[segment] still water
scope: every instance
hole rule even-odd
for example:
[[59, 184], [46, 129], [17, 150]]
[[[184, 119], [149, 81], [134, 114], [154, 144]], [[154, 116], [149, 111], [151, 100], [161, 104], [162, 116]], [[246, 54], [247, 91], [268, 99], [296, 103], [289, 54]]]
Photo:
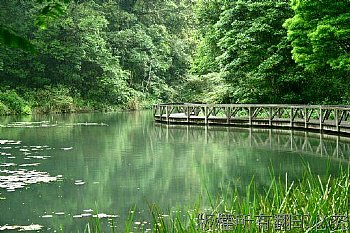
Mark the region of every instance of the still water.
[[[135, 211], [135, 220], [150, 228], [149, 204], [156, 203], [161, 210], [173, 211], [191, 207], [202, 196], [202, 205], [205, 209], [207, 191], [214, 196], [229, 188], [237, 188], [243, 195], [246, 185], [254, 178], [260, 191], [268, 188], [272, 177], [287, 174], [289, 180], [299, 180], [308, 164], [313, 173], [322, 176], [329, 174], [337, 174], [339, 166], [348, 165], [350, 156], [350, 140], [346, 138], [283, 130], [274, 130], [226, 128], [208, 128], [196, 126], [174, 126], [158, 125], [153, 122], [151, 111], [118, 113], [38, 116], [0, 118], [0, 198], [6, 198], [0, 201], [0, 230], [7, 230], [16, 226], [41, 226], [41, 232], [53, 232], [62, 229], [66, 232], [82, 232], [92, 215], [97, 214], [108, 225], [108, 218], [112, 219], [118, 230], [121, 230], [131, 211]], [[15, 231], [22, 229], [17, 227]]]

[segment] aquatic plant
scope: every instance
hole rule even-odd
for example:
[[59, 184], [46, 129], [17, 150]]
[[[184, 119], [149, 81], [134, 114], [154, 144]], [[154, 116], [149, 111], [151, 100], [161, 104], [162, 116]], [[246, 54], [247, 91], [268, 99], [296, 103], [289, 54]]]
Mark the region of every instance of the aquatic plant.
[[[210, 209], [203, 210], [200, 204], [201, 197], [192, 208], [188, 208], [185, 215], [180, 211], [173, 211], [165, 214], [155, 205], [150, 205], [149, 207], [152, 218], [152, 229], [146, 229], [136, 224], [135, 215], [131, 213], [125, 227], [124, 232], [196, 232], [211, 231], [240, 232], [261, 232], [263, 227], [266, 226], [269, 217], [270, 229], [264, 228], [264, 232], [276, 232], [278, 226], [279, 229], [289, 227], [288, 232], [314, 232], [318, 229], [323, 229], [329, 232], [333, 230], [349, 229], [350, 171], [350, 165], [346, 169], [340, 167], [340, 175], [336, 177], [329, 175], [325, 180], [319, 176], [311, 173], [311, 169], [306, 169], [304, 176], [299, 181], [290, 181], [287, 174], [282, 178], [272, 180], [269, 188], [262, 193], [257, 191], [255, 183], [253, 179], [246, 188], [246, 195], [240, 195], [237, 190], [224, 190], [220, 196], [213, 197], [208, 193], [207, 197], [210, 203]], [[84, 232], [90, 233], [93, 232], [103, 232], [99, 221], [96, 219], [89, 222]], [[283, 216], [284, 224], [281, 221]], [[258, 224], [258, 221], [265, 224]], [[278, 220], [280, 224], [275, 224]], [[114, 232], [114, 228], [109, 232]]]

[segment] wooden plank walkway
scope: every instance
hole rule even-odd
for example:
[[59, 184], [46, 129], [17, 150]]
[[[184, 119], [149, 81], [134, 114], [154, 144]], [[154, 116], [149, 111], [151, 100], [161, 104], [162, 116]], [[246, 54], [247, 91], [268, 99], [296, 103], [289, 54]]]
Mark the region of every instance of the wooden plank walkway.
[[280, 128], [297, 129], [314, 130], [322, 132], [345, 134], [350, 134], [350, 124], [348, 120], [350, 113], [350, 106], [310, 105], [291, 105], [269, 104], [203, 104], [181, 103], [171, 103], [167, 104], [159, 104], [154, 106], [154, 117], [157, 122], [169, 124], [190, 124], [213, 125], [235, 126], [244, 127], [263, 127]]

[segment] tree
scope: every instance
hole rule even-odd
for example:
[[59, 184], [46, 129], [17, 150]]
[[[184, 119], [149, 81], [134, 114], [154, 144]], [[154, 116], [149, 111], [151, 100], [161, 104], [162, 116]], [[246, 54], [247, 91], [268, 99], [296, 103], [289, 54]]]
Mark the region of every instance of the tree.
[[[85, 0], [76, 1], [62, 0], [48, 0], [14, 1], [4, 0], [0, 9], [0, 25], [7, 25], [0, 28], [5, 36], [0, 37], [0, 81], [1, 89], [14, 91], [34, 102], [44, 95], [46, 99], [66, 99], [68, 103], [77, 102], [95, 107], [107, 106], [131, 106], [140, 101], [168, 101], [175, 99], [177, 83], [181, 81], [188, 71], [193, 45], [190, 32], [192, 12], [191, 0], [177, 0], [155, 1], [145, 0], [123, 1]], [[24, 50], [24, 42], [36, 49], [35, 53]]]
[[329, 0], [318, 1], [302, 0], [292, 0], [291, 5], [295, 13], [294, 17], [287, 20], [285, 26], [288, 30], [288, 38], [292, 43], [293, 48], [292, 52], [294, 60], [309, 70], [324, 69], [328, 67], [346, 71], [350, 71], [350, 2], [346, 0], [333, 1]]
[[284, 25], [288, 31], [288, 38], [291, 42], [293, 48], [292, 51], [293, 59], [304, 68], [306, 72], [311, 72], [313, 76], [312, 82], [315, 84], [311, 88], [319, 89], [323, 93], [323, 97], [319, 99], [327, 103], [343, 103], [349, 101], [349, 92], [350, 88], [349, 83], [350, 59], [350, 2], [346, 0], [335, 1], [323, 0], [325, 1], [292, 0], [291, 6], [295, 13], [293, 17], [287, 20]]
[[[8, 11], [8, 5], [13, 4], [10, 9], [17, 8], [18, 4], [22, 5], [22, 2], [13, 1], [10, 3], [6, 0], [1, 3], [3, 4], [1, 12], [2, 17], [0, 21], [0, 44], [4, 45], [8, 47], [16, 48], [20, 48], [24, 50], [34, 52], [35, 48], [31, 42], [26, 37], [18, 35], [18, 33], [12, 28], [7, 25], [9, 17], [5, 17], [9, 14], [8, 13], [14, 11]], [[35, 25], [43, 29], [47, 28], [48, 23], [54, 20], [63, 15], [65, 11], [67, 6], [71, 0], [35, 0], [36, 4], [40, 4], [40, 7], [29, 3], [32, 7], [35, 6], [38, 10], [38, 12], [35, 21]]]
[[108, 27], [110, 31], [107, 36], [109, 44], [113, 52], [113, 56], [121, 58], [120, 63], [123, 69], [130, 73], [129, 85], [134, 89], [149, 97], [161, 99], [164, 101], [169, 100], [174, 98], [173, 94], [168, 94], [176, 92], [173, 87], [175, 83], [181, 81], [188, 69], [190, 62], [190, 56], [192, 52], [192, 44], [188, 37], [192, 13], [188, 10], [192, 8], [189, 0], [176, 0], [159, 1], [139, 0], [132, 3], [118, 2], [120, 3], [110, 2], [103, 4], [104, 11], [107, 19], [110, 23]]
[[302, 102], [301, 94], [304, 77], [296, 67], [290, 56], [291, 47], [286, 37], [286, 31], [282, 26], [283, 22], [293, 15], [287, 0], [281, 1], [260, 1], [238, 0], [234, 1], [222, 0], [203, 1], [199, 2], [198, 15], [201, 27], [200, 31], [203, 36], [200, 43], [194, 69], [196, 73], [202, 75], [206, 73], [217, 72], [231, 85], [224, 101], [233, 102], [276, 103], [287, 102]]
[[220, 16], [222, 12], [223, 0], [199, 0], [195, 8], [195, 11], [197, 23], [197, 35], [198, 39], [197, 44], [197, 48], [196, 52], [194, 56], [194, 60], [192, 68], [192, 72], [201, 75], [214, 72], [219, 72], [220, 70], [219, 64], [216, 58], [221, 55], [221, 51], [218, 45], [217, 31], [215, 27], [216, 23], [220, 20]]
[[106, 36], [108, 21], [104, 16], [101, 6], [92, 1], [88, 1], [80, 4], [72, 4], [68, 11], [68, 16], [54, 23], [51, 28], [38, 34], [42, 41], [41, 46], [43, 50], [40, 56], [41, 62], [45, 64], [44, 73], [45, 77], [50, 77], [49, 83], [57, 85], [66, 85], [69, 83], [71, 87], [79, 91], [80, 95], [86, 99], [96, 100], [108, 104], [119, 104], [127, 102], [132, 94], [127, 85], [128, 72], [122, 70], [118, 58], [113, 56], [110, 46], [108, 44]]

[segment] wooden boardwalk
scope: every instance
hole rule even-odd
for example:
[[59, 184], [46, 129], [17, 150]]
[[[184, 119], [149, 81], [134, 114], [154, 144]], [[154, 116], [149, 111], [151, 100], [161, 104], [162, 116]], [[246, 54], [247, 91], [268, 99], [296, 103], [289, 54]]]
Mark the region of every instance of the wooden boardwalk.
[[188, 124], [211, 125], [237, 126], [242, 127], [265, 127], [276, 128], [301, 129], [340, 134], [350, 134], [350, 125], [349, 121], [350, 110], [350, 106], [310, 105], [289, 105], [267, 104], [203, 104], [181, 103], [171, 103], [167, 104], [159, 104], [154, 106], [154, 117], [157, 122], [169, 124]]

